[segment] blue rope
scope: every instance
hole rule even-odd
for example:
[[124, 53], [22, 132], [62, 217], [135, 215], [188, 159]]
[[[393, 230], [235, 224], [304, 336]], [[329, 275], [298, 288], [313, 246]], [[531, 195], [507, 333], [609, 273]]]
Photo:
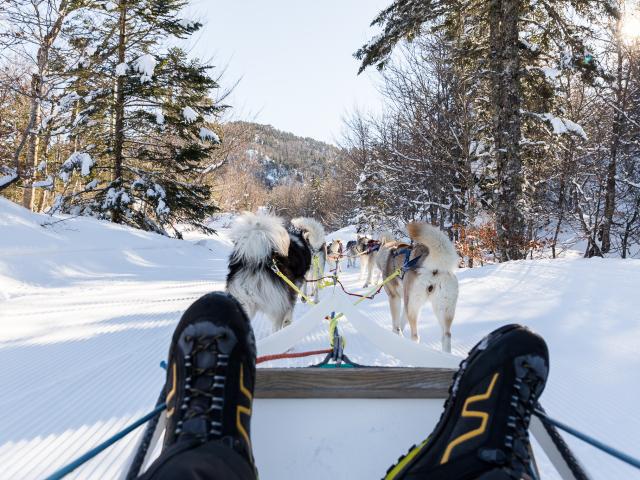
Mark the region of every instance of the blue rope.
[[160, 413], [166, 408], [166, 402], [158, 405], [155, 409], [117, 433], [113, 436], [64, 467], [58, 470], [44, 480], [59, 480], [67, 475], [124, 437], [140, 426], [147, 422]]
[[550, 424], [578, 438], [596, 448], [640, 470], [640, 460], [634, 458], [627, 454], [605, 444], [596, 439], [576, 430], [569, 426], [549, 417], [543, 412], [535, 409], [534, 414], [539, 417], [542, 421]]

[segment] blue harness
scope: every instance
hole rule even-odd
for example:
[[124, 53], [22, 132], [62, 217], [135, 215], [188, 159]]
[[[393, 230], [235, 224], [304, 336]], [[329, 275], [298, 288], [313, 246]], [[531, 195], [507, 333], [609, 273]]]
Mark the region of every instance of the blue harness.
[[417, 256], [413, 259], [409, 259], [412, 251], [408, 246], [404, 248], [400, 249], [393, 252], [393, 256], [396, 257], [404, 254], [404, 262], [402, 267], [403, 273], [410, 270], [416, 266], [418, 261], [422, 255]]

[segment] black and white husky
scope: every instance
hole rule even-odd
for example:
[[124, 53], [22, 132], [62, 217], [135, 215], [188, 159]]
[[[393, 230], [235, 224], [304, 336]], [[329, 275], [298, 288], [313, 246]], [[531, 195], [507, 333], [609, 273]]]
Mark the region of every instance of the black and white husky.
[[291, 323], [297, 293], [280, 278], [273, 270], [274, 263], [280, 271], [297, 286], [301, 286], [311, 265], [313, 253], [319, 250], [325, 241], [324, 229], [320, 223], [310, 218], [297, 218], [292, 220], [289, 229], [285, 228], [281, 218], [263, 213], [244, 213], [234, 223], [230, 232], [234, 247], [229, 260], [229, 269], [226, 288], [243, 306], [250, 319], [259, 311], [267, 315], [273, 323], [274, 330], [278, 330]]

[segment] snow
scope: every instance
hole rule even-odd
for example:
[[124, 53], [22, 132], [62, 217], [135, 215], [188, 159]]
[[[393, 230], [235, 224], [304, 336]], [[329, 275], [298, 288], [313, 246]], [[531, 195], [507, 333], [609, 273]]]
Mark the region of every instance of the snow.
[[549, 67], [541, 67], [540, 69], [548, 79], [553, 80], [557, 78], [561, 73], [561, 71], [555, 68]]
[[194, 27], [198, 22], [196, 21], [185, 19], [180, 19], [175, 23], [177, 23], [182, 27], [186, 29], [190, 29]]
[[85, 152], [80, 152], [76, 151], [71, 154], [61, 167], [62, 170], [59, 176], [64, 180], [65, 184], [68, 180], [71, 172], [75, 169], [79, 169], [82, 176], [86, 176], [90, 174], [91, 169], [95, 163], [95, 162], [89, 154]]
[[162, 198], [158, 200], [158, 204], [156, 208], [156, 212], [158, 216], [166, 215], [170, 213], [170, 209], [167, 206], [164, 200]]
[[553, 133], [558, 135], [570, 133], [575, 134], [586, 140], [587, 136], [583, 128], [578, 124], [568, 119], [562, 117], [558, 117], [550, 113], [545, 113], [539, 114], [533, 113], [533, 115], [550, 123], [553, 129]]
[[125, 76], [129, 65], [125, 62], [122, 63], [118, 64], [115, 68], [115, 72], [116, 76]]
[[157, 62], [155, 58], [150, 54], [144, 54], [136, 60], [133, 66], [134, 70], [140, 73], [140, 80], [142, 83], [149, 82], [152, 78]]
[[[0, 197], [0, 360], [5, 367], [0, 372], [0, 403], [7, 415], [0, 430], [0, 460], [5, 478], [40, 479], [99, 443], [151, 409], [165, 377], [158, 365], [166, 356], [171, 334], [182, 312], [192, 301], [209, 291], [223, 288], [231, 242], [228, 238], [229, 215], [220, 215], [210, 224], [219, 230], [217, 237], [185, 232], [185, 242], [85, 217], [36, 215]], [[541, 402], [549, 414], [632, 455], [640, 456], [640, 419], [635, 412], [640, 393], [638, 343], [640, 339], [640, 260], [570, 259], [513, 262], [459, 272], [460, 298], [453, 330], [453, 351], [461, 356], [491, 329], [515, 321], [529, 326], [546, 337], [551, 353], [551, 374]], [[255, 401], [252, 433], [261, 478], [341, 478], [360, 479], [377, 478], [412, 444], [423, 439], [440, 414], [441, 400], [408, 400], [398, 404], [383, 400], [259, 400]], [[639, 479], [638, 472], [576, 440], [565, 437], [594, 479]], [[138, 431], [94, 459], [67, 478], [115, 478], [137, 441]], [[349, 320], [340, 323], [347, 342], [346, 352], [354, 361], [374, 365], [402, 365], [400, 358], [380, 349]], [[395, 341], [410, 348], [439, 348], [440, 333], [429, 307], [424, 308], [420, 322], [421, 346], [393, 335]], [[387, 332], [391, 329], [385, 293], [358, 308], [371, 324]], [[318, 325], [295, 349], [327, 348], [326, 326]], [[270, 323], [259, 315], [253, 323], [260, 346], [270, 336]], [[342, 279], [349, 290], [360, 291], [357, 271], [343, 267]], [[274, 361], [263, 366], [304, 366], [320, 358]], [[329, 235], [329, 239], [355, 239], [355, 228], [349, 227]], [[315, 315], [310, 305], [297, 304], [295, 320]], [[558, 478], [541, 455], [543, 479]], [[324, 289], [320, 297], [331, 302], [332, 289]]]
[[187, 106], [183, 108], [182, 114], [184, 119], [186, 123], [191, 123], [197, 120], [198, 115], [196, 111], [192, 108], [188, 106]]
[[163, 113], [161, 110], [157, 110], [155, 113], [155, 120], [158, 125], [164, 125], [165, 121], [165, 118]]
[[92, 180], [92, 181], [85, 185], [85, 191], [89, 191], [94, 189], [96, 188], [98, 184], [98, 180], [96, 179]]
[[50, 174], [45, 180], [33, 182], [32, 186], [36, 188], [48, 188], [52, 187], [54, 183], [53, 178]]
[[70, 92], [64, 96], [59, 100], [59, 104], [62, 109], [65, 109], [69, 107], [75, 102], [81, 98], [76, 92]]
[[10, 183], [16, 179], [18, 175], [17, 174], [14, 169], [9, 169], [9, 171], [0, 177], [0, 187]]
[[203, 141], [210, 140], [214, 142], [215, 143], [220, 143], [220, 141], [219, 137], [216, 133], [211, 130], [201, 126], [199, 136]]

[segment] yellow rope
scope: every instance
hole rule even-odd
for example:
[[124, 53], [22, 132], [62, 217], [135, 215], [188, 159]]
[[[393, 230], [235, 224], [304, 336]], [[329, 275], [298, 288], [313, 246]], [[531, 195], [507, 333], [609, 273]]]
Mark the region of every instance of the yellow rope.
[[[334, 348], [334, 343], [335, 331], [337, 327], [338, 323], [338, 318], [339, 317], [335, 316], [328, 319], [330, 320], [329, 327], [329, 332], [330, 346]], [[342, 338], [343, 343], [344, 345], [344, 338]]]
[[357, 300], [354, 304], [354, 306], [360, 304], [365, 300], [371, 295], [377, 292], [378, 289], [397, 277], [402, 274], [402, 268], [397, 268], [392, 274], [387, 277], [381, 282], [364, 294], [364, 296]]
[[311, 298], [307, 296], [290, 280], [282, 273], [273, 259], [271, 270], [279, 277], [291, 288], [303, 298], [305, 299], [305, 301], [312, 305], [316, 304]]
[[321, 290], [328, 287], [334, 286], [335, 282], [330, 279], [326, 279], [322, 280], [321, 278], [324, 272], [321, 271], [319, 255], [315, 253], [312, 258], [312, 267], [313, 265], [312, 274], [313, 272], [312, 279], [316, 279], [317, 285], [317, 289]]
[[311, 278], [318, 278], [321, 276], [319, 255], [317, 253], [313, 255], [312, 259], [314, 276]]
[[[271, 269], [279, 277], [291, 288], [303, 298], [311, 305], [317, 305], [314, 301], [303, 293], [294, 283], [281, 272], [276, 263], [273, 259]], [[398, 268], [381, 282], [371, 289], [353, 304], [355, 306], [363, 302], [368, 297], [373, 294], [379, 289], [398, 276], [402, 274], [402, 268]], [[334, 343], [333, 337], [335, 329], [337, 328], [338, 320], [344, 316], [343, 312], [338, 314], [330, 318], [329, 333], [331, 346], [333, 347]], [[341, 337], [344, 346], [346, 343], [344, 337]]]

